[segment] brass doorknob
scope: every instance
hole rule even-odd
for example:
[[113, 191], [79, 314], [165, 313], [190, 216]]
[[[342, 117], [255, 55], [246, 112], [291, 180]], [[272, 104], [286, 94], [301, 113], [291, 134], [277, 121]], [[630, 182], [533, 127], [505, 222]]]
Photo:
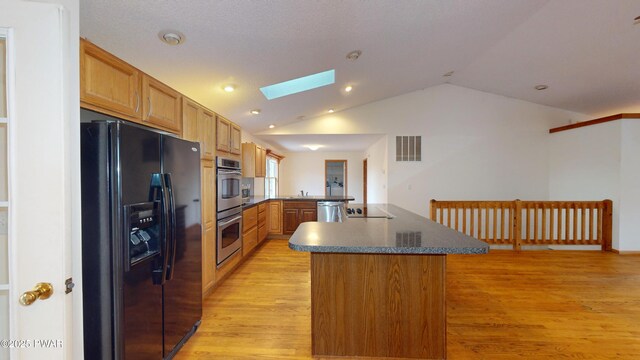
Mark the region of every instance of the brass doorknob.
[[20, 303], [25, 306], [29, 306], [37, 300], [39, 299], [44, 300], [49, 298], [53, 293], [53, 286], [49, 283], [38, 283], [33, 290], [24, 292], [21, 296], [19, 300]]

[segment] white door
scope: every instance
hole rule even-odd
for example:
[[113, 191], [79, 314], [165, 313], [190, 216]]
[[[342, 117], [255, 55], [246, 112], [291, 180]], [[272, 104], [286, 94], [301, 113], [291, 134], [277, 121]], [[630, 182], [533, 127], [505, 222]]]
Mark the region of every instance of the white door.
[[[0, 35], [2, 42], [4, 64], [0, 78], [1, 91], [0, 112], [0, 249], [0, 359], [72, 359], [74, 353], [81, 354], [81, 345], [73, 343], [71, 339], [81, 344], [81, 326], [76, 326], [81, 320], [81, 302], [76, 301], [80, 292], [77, 286], [71, 294], [65, 294], [65, 279], [73, 277], [76, 283], [80, 282], [75, 273], [81, 269], [72, 267], [72, 259], [79, 259], [79, 186], [79, 156], [78, 23], [77, 16], [78, 5], [76, 0], [60, 0], [61, 4], [14, 0], [0, 0]], [[27, 306], [19, 304], [19, 297], [38, 283], [50, 283], [54, 289], [51, 297], [45, 300], [39, 299]]]

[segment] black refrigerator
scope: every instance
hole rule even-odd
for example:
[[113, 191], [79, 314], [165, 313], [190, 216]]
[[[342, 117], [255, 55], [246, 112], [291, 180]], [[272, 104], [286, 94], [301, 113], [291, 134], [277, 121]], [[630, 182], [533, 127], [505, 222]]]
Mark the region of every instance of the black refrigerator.
[[[84, 345], [85, 359], [170, 359], [197, 329], [202, 318], [201, 275], [201, 235], [200, 152], [198, 143], [185, 141], [144, 127], [118, 120], [85, 122], [84, 117], [81, 126], [81, 145]], [[84, 112], [82, 117], [91, 116], [91, 112]]]

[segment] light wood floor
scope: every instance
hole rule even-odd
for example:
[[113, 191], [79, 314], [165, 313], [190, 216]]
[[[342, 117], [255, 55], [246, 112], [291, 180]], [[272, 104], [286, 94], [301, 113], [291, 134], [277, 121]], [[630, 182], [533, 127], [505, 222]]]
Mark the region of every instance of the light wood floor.
[[[516, 253], [509, 251], [494, 251], [488, 255], [447, 257], [447, 341], [448, 359], [640, 359], [640, 256], [596, 252], [534, 251]], [[202, 326], [175, 359], [311, 359], [310, 322], [310, 293], [309, 254], [296, 252], [288, 249], [286, 240], [270, 240], [260, 248], [205, 301]]]

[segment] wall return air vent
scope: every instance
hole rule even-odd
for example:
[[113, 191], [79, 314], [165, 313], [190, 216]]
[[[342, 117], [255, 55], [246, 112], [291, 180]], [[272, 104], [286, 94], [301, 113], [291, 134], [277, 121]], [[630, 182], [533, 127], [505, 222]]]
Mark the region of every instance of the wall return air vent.
[[396, 161], [422, 161], [421, 150], [421, 136], [396, 136]]

